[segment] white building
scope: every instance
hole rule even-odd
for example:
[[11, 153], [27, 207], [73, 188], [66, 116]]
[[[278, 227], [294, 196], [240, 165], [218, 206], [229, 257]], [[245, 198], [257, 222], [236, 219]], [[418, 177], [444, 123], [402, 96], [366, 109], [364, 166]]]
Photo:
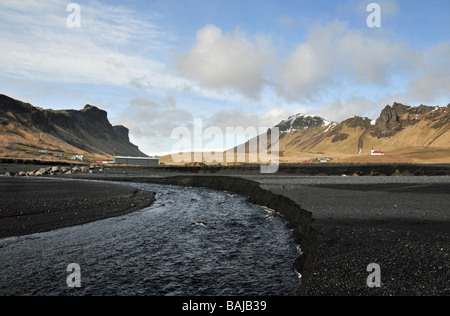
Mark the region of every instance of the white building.
[[384, 156], [385, 154], [384, 152], [378, 151], [377, 152], [374, 148], [374, 146], [371, 151], [371, 155], [374, 156]]
[[138, 165], [142, 166], [147, 165], [155, 166], [159, 165], [159, 159], [155, 158], [145, 157], [129, 157], [115, 156], [114, 159], [114, 164]]

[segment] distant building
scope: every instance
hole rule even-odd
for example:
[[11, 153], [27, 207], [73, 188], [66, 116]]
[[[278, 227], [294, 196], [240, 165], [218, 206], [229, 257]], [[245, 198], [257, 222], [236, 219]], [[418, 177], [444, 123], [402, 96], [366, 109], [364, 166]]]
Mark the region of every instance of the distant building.
[[159, 165], [159, 159], [147, 157], [131, 157], [115, 156], [114, 159], [114, 164], [138, 165], [147, 166], [155, 166]]
[[57, 157], [61, 158], [64, 157], [64, 154], [60, 153], [55, 153], [54, 152], [53, 157]]
[[330, 162], [333, 159], [329, 158], [316, 157], [314, 160], [315, 162], [324, 163]]
[[41, 154], [48, 155], [49, 154], [48, 150], [40, 150], [39, 153]]
[[385, 154], [384, 152], [378, 151], [377, 152], [374, 148], [374, 146], [371, 151], [371, 155], [374, 156], [384, 156]]
[[304, 161], [303, 163], [327, 163], [332, 161], [334, 159], [330, 158], [324, 157], [326, 158], [320, 157], [316, 157], [316, 158]]
[[76, 155], [72, 157], [71, 160], [76, 161], [84, 161], [84, 156], [82, 155]]

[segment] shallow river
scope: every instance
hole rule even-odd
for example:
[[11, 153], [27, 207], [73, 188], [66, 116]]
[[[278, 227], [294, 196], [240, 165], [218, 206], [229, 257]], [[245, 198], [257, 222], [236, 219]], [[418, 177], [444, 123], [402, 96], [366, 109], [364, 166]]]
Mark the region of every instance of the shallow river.
[[[147, 184], [130, 184], [142, 189], [155, 191], [157, 200], [152, 207], [121, 217], [104, 220], [76, 227], [27, 236], [0, 240], [0, 295], [157, 295], [230, 296], [293, 295], [300, 281], [293, 268], [294, 262], [299, 253], [282, 219], [248, 202], [242, 197], [212, 190]], [[70, 288], [67, 283], [74, 285], [73, 272], [77, 273], [81, 284], [80, 288]], [[67, 271], [68, 265], [75, 262], [81, 269]]]

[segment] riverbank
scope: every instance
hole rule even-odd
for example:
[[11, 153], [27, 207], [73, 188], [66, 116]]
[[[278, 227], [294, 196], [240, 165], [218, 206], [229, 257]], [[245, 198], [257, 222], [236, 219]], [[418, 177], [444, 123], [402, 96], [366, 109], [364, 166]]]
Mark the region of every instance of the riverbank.
[[[121, 165], [72, 163], [62, 162], [56, 163], [34, 160], [28, 161], [24, 163], [10, 159], [0, 159], [0, 174], [11, 172], [16, 174], [21, 171], [25, 172], [35, 170], [56, 166], [65, 167], [80, 167], [85, 166], [93, 168], [94, 173], [106, 175], [120, 175], [125, 174], [139, 176], [158, 175], [162, 176], [179, 175], [221, 175], [234, 176], [251, 175], [256, 176], [261, 174], [261, 169], [260, 165], [246, 164], [231, 166], [213, 165], [209, 166], [207, 165], [199, 167], [179, 166], [127, 166]], [[278, 171], [273, 175], [269, 174], [268, 177], [275, 176], [363, 176], [450, 176], [450, 164], [407, 164], [403, 163], [383, 164], [339, 163], [316, 163], [312, 164], [280, 164]]]
[[124, 185], [55, 179], [36, 178], [0, 177], [0, 194], [1, 198], [0, 211], [0, 238], [25, 235], [49, 231], [61, 228], [79, 225], [107, 218], [119, 216], [148, 207], [155, 201], [155, 193], [138, 190]]
[[[303, 255], [295, 262], [295, 268], [304, 276], [298, 294], [310, 296], [372, 295], [397, 296], [407, 295], [418, 296], [445, 296], [450, 294], [449, 280], [450, 216], [448, 209], [450, 202], [450, 177], [381, 177], [263, 176], [245, 175], [240, 177], [185, 175], [178, 176], [147, 174], [146, 176], [122, 175], [110, 175], [105, 177], [89, 175], [83, 177], [119, 181], [147, 182], [202, 187], [233, 192], [248, 197], [250, 202], [271, 207], [284, 216], [293, 232], [294, 241], [302, 246]], [[381, 288], [369, 288], [366, 281], [370, 274], [366, 269], [373, 262], [381, 267]]]
[[[281, 174], [266, 176], [250, 173], [226, 175], [204, 175], [168, 172], [122, 167], [120, 170], [113, 168], [102, 173], [72, 175], [71, 178], [118, 181], [148, 182], [202, 187], [233, 192], [248, 197], [250, 202], [272, 208], [284, 215], [293, 233], [294, 241], [302, 246], [303, 255], [295, 263], [295, 267], [304, 275], [298, 295], [450, 295], [448, 280], [450, 276], [448, 267], [450, 242], [450, 221], [448, 209], [450, 202], [450, 176], [382, 176], [374, 177], [300, 176]], [[367, 265], [377, 263], [381, 269], [382, 288], [368, 288], [367, 283]]]
[[[381, 295], [446, 296], [450, 294], [449, 280], [450, 216], [448, 209], [450, 202], [450, 177], [362, 177], [356, 178], [326, 177], [304, 177], [306, 178], [260, 179], [261, 187], [290, 198], [313, 214], [314, 222], [313, 227], [318, 232], [313, 249], [312, 274], [304, 282], [305, 295]], [[368, 275], [367, 268], [370, 263], [377, 263], [381, 269], [381, 288], [369, 288], [366, 282]]]

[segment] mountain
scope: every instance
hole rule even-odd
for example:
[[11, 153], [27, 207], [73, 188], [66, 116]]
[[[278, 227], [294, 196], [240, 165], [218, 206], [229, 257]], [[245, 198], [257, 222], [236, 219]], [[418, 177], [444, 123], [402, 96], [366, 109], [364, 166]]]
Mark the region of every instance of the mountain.
[[324, 126], [325, 125], [327, 126], [331, 123], [326, 121], [322, 118], [318, 116], [313, 116], [301, 114], [297, 114], [297, 115], [289, 117], [289, 119], [282, 122], [275, 127], [278, 127], [280, 132], [282, 133], [286, 132], [290, 132], [294, 130], [301, 130], [301, 129], [305, 130], [312, 127]]
[[[382, 111], [378, 119], [374, 120], [364, 117], [353, 116], [341, 122], [330, 122], [318, 116], [299, 114], [280, 122], [277, 126], [280, 132], [279, 146], [281, 163], [297, 163], [317, 157], [327, 157], [339, 162], [378, 162], [441, 163], [450, 163], [450, 106], [429, 106], [423, 105], [416, 107], [395, 103], [391, 106], [387, 105]], [[247, 153], [254, 153], [256, 148], [251, 148], [248, 142], [233, 149], [245, 147]], [[372, 148], [385, 152], [385, 156], [372, 157], [371, 152]]]
[[141, 157], [147, 156], [140, 151], [138, 147], [132, 144], [129, 139], [129, 130], [123, 126], [112, 126], [107, 117], [107, 112], [91, 105], [86, 105], [81, 111], [71, 110], [45, 110], [17, 100], [4, 95], [0, 95], [0, 156], [25, 157], [36, 155], [43, 150], [52, 153], [60, 153], [70, 158], [71, 155], [82, 155], [106, 159], [112, 158], [112, 154]]

